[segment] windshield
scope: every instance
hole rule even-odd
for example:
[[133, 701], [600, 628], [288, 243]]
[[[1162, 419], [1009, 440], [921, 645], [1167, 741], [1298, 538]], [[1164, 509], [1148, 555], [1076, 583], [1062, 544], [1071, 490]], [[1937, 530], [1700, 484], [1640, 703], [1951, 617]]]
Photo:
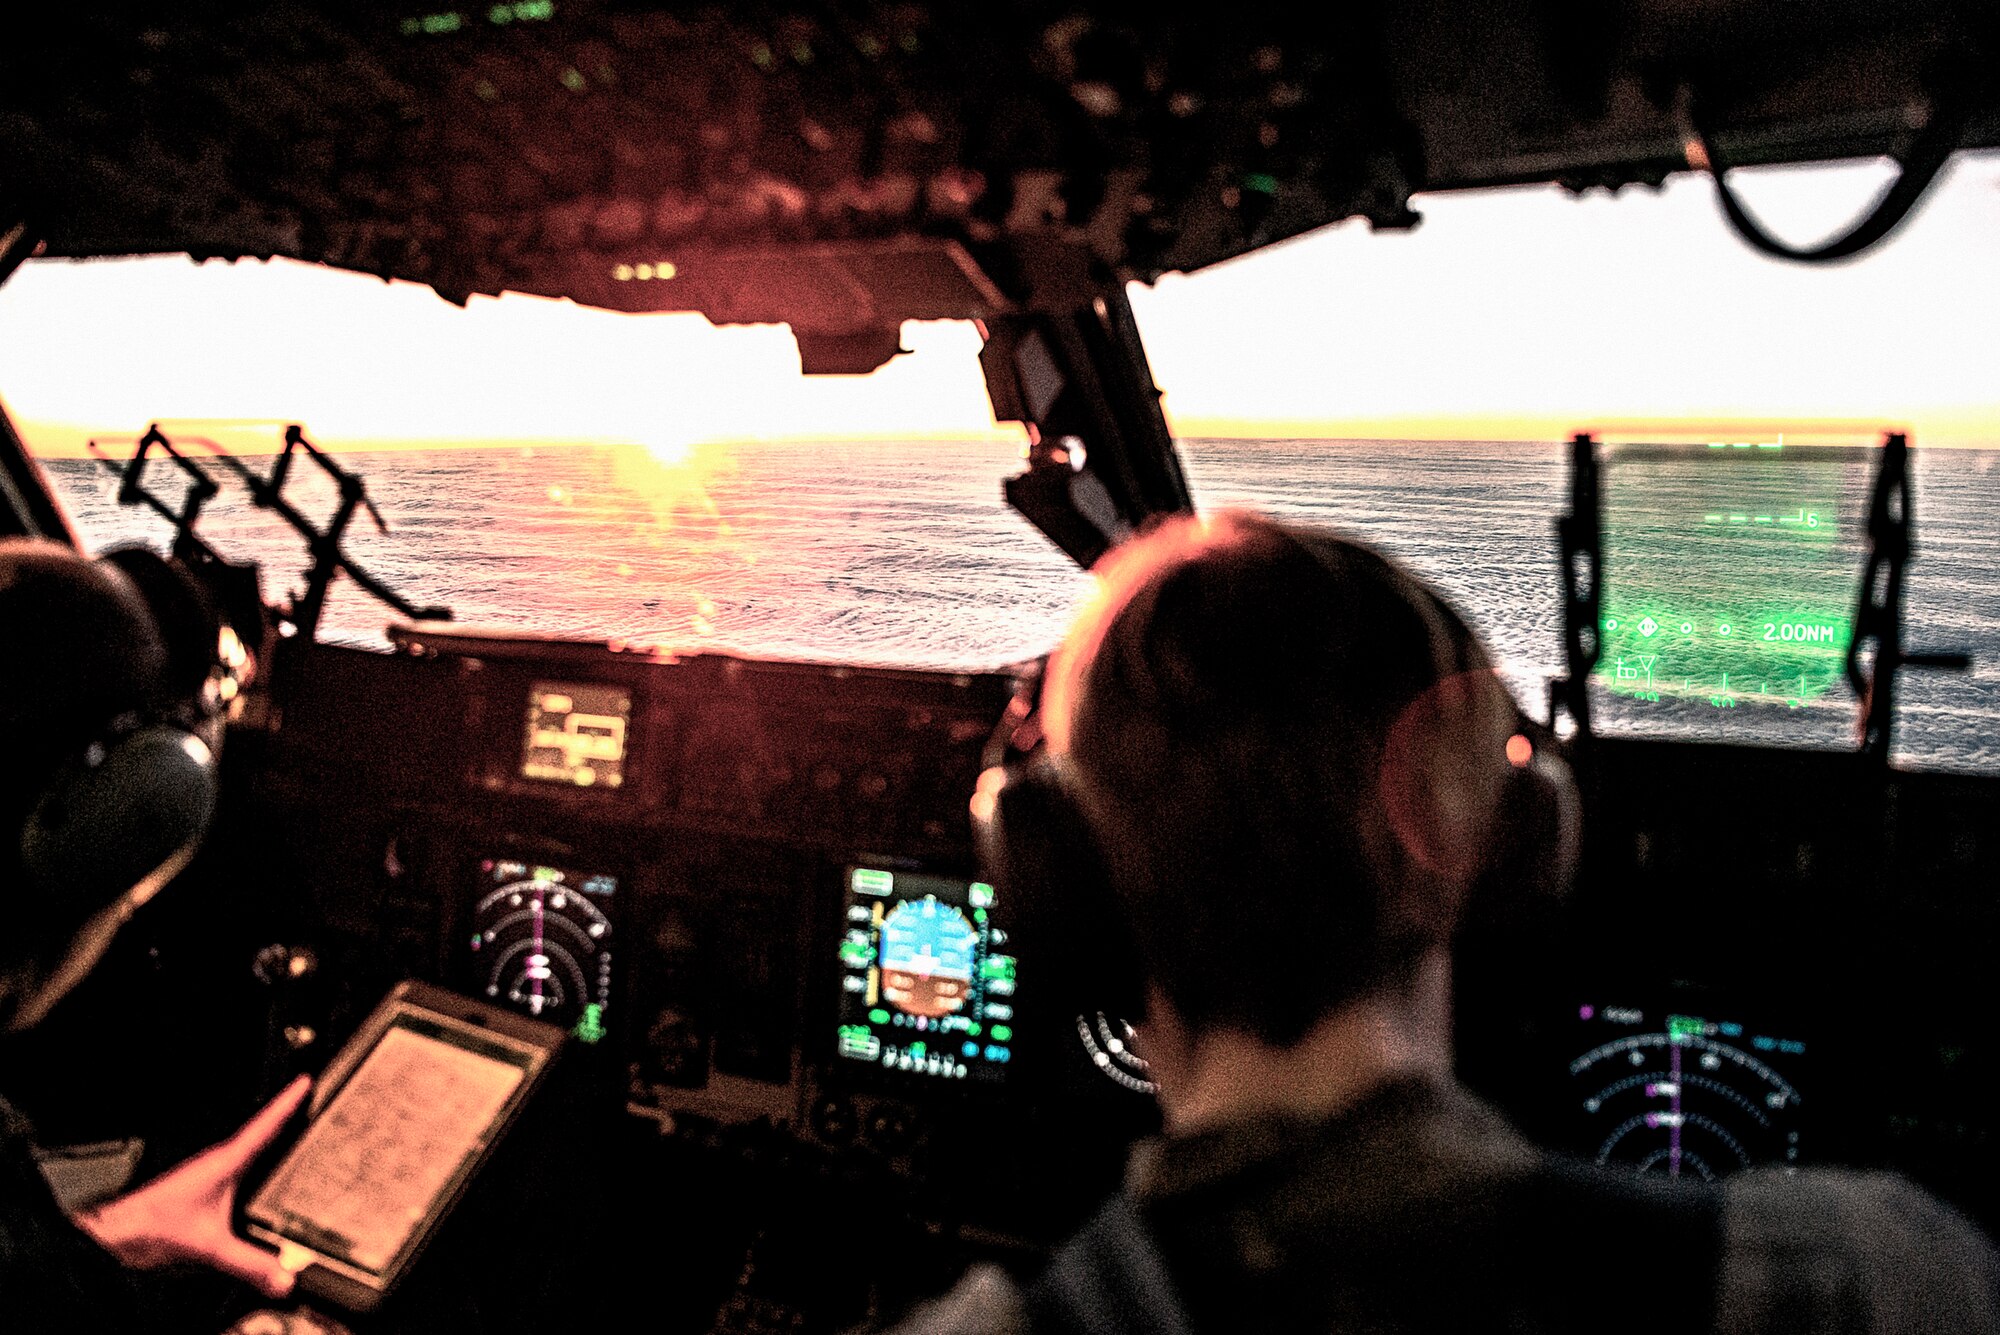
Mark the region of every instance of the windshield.
[[[9, 365], [37, 364], [8, 401], [88, 543], [165, 542], [169, 526], [146, 511], [118, 505], [116, 477], [86, 452], [92, 439], [123, 459], [151, 421], [199, 463], [216, 445], [266, 470], [289, 421], [363, 477], [389, 531], [358, 518], [346, 544], [357, 562], [417, 605], [444, 604], [461, 623], [701, 650], [934, 668], [988, 668], [1042, 654], [1060, 634], [1089, 580], [1000, 501], [1002, 480], [1021, 466], [1022, 431], [994, 425], [978, 368], [979, 333], [969, 323], [909, 325], [904, 355], [871, 377], [803, 378], [790, 334], [776, 327], [716, 329], [698, 316], [627, 316], [515, 296], [455, 309], [423, 289], [284, 262], [230, 265], [151, 259], [87, 265], [28, 265], [0, 296]], [[219, 472], [225, 484], [200, 529], [220, 551], [263, 562], [270, 596], [297, 589], [306, 557], [297, 537]], [[381, 647], [391, 612], [342, 581], [330, 600], [321, 638]], [[339, 491], [323, 472], [300, 466], [289, 491], [316, 518], [333, 511]], [[149, 473], [177, 505], [182, 482], [164, 465]]]
[[[1604, 733], [1841, 749], [1855, 746], [1858, 703], [1843, 674], [1864, 552], [1869, 495], [1885, 431], [1909, 433], [1916, 556], [1909, 569], [1904, 623], [1911, 652], [1969, 652], [1967, 672], [1907, 670], [1899, 674], [1894, 757], [1912, 767], [2000, 773], [2000, 381], [2000, 154], [1961, 155], [1905, 231], [1859, 261], [1813, 269], [1757, 256], [1723, 227], [1706, 180], [1677, 177], [1662, 190], [1572, 198], [1552, 187], [1427, 198], [1417, 231], [1377, 236], [1352, 223], [1191, 278], [1169, 278], [1133, 298], [1199, 505], [1237, 504], [1342, 528], [1402, 558], [1449, 595], [1493, 649], [1523, 705], [1539, 716], [1564, 662], [1554, 518], [1567, 508], [1566, 438], [1582, 429], [1603, 437], [1604, 654], [1593, 677], [1593, 724]], [[1781, 233], [1806, 240], [1864, 208], [1894, 169], [1872, 163], [1745, 172], [1742, 191]]]
[[[903, 355], [870, 377], [805, 378], [782, 328], [714, 328], [696, 316], [625, 316], [515, 296], [455, 308], [424, 289], [299, 265], [151, 260], [26, 266], [0, 292], [0, 349], [9, 407], [91, 545], [166, 539], [162, 521], [116, 503], [115, 481], [83, 448], [94, 437], [119, 455], [153, 421], [200, 458], [207, 439], [243, 454], [274, 448], [287, 421], [363, 475], [391, 531], [356, 522], [348, 546], [363, 566], [418, 604], [445, 604], [466, 623], [775, 656], [962, 669], [995, 667], [1052, 648], [1090, 582], [1001, 500], [1001, 481], [1021, 467], [1022, 430], [992, 422], [970, 324], [906, 325]], [[1806, 450], [1815, 431], [1872, 448], [1887, 427], [1912, 433], [1919, 556], [1909, 574], [1911, 647], [1972, 653], [1970, 672], [1903, 674], [1897, 755], [1920, 767], [2000, 770], [2000, 581], [1993, 558], [2000, 436], [2000, 155], [1962, 156], [1902, 234], [1855, 263], [1809, 270], [1756, 257], [1724, 229], [1704, 180], [1577, 200], [1552, 187], [1428, 197], [1415, 232], [1379, 235], [1347, 223], [1193, 276], [1171, 276], [1131, 296], [1199, 506], [1243, 505], [1341, 527], [1407, 560], [1464, 608], [1525, 705], [1539, 715], [1562, 660], [1553, 521], [1566, 504], [1562, 441], [1579, 428], [1618, 427], [1626, 440], [1777, 442]], [[1667, 522], [1660, 495], [1607, 471], [1608, 582], [1703, 612], [1659, 624], [1696, 638], [1768, 610], [1749, 633], [1795, 636], [1752, 690], [1734, 645], [1710, 644], [1672, 687], [1648, 636], [1600, 665], [1599, 724], [1610, 732], [1852, 746], [1855, 702], [1841, 675], [1872, 457], [1812, 483], [1830, 517], [1777, 555], [1809, 569], [1810, 618], [1792, 617], [1757, 589], [1720, 588], [1736, 539], [1675, 527], [1737, 512], [1724, 502]], [[1864, 206], [1890, 169], [1858, 164], [1742, 173], [1744, 192], [1778, 229], [1803, 238]], [[229, 485], [202, 524], [219, 549], [263, 562], [268, 595], [296, 589], [305, 557], [296, 539]], [[347, 643], [381, 645], [386, 609], [339, 585], [321, 633]], [[1792, 513], [1797, 471], [1742, 493], [1746, 525]], [[1713, 541], [1694, 586], [1662, 579], [1699, 541]], [[337, 499], [326, 479], [301, 470], [302, 495], [323, 515]]]

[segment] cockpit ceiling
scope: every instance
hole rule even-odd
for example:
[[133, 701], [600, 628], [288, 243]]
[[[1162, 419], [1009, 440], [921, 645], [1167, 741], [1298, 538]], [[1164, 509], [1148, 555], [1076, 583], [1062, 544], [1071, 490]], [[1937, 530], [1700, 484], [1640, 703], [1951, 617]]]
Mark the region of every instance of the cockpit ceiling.
[[1657, 181], [1688, 166], [1689, 124], [1699, 123], [1724, 161], [1745, 164], [1899, 151], [1940, 107], [1966, 108], [1964, 146], [2000, 143], [1993, 76], [2000, 23], [1987, 3], [1730, 3], [1720, 0], [1443, 0], [1352, 9], [1240, 0], [1227, 4], [891, 3], [856, 0], [725, 6], [606, 0], [347, 0], [257, 5], [216, 1], [178, 6], [38, 5], [34, 39], [13, 39], [0, 68], [0, 235], [25, 218], [53, 257], [188, 252], [198, 257], [289, 256], [431, 285], [451, 300], [512, 289], [622, 310], [699, 310], [722, 322], [782, 320], [831, 337], [917, 319], [1070, 304], [1079, 286], [1199, 268], [1352, 215], [1407, 226], [1412, 192], [1537, 181], [1582, 188]]

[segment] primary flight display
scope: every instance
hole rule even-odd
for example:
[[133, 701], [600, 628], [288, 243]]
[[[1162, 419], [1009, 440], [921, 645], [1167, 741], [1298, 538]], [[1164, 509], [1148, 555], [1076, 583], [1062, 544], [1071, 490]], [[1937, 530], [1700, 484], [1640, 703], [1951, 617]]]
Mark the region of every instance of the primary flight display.
[[992, 923], [997, 894], [991, 884], [917, 872], [854, 865], [847, 869], [843, 932], [839, 945], [842, 990], [836, 1052], [842, 1059], [943, 1080], [1001, 1080], [1013, 1058], [1016, 960], [1004, 951], [1008, 935]]

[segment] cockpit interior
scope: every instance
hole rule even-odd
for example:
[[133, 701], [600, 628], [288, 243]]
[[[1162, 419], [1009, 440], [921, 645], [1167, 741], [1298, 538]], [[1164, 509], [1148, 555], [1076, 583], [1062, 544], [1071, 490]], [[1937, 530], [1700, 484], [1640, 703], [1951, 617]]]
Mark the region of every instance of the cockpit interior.
[[[1394, 453], [1380, 440], [1207, 441], [1170, 423], [1176, 383], [1150, 359], [1153, 303], [1183, 284], [1339, 235], [1362, 263], [1465, 202], [1541, 189], [1554, 213], [1691, 190], [1717, 238], [1804, 283], [1836, 281], [1916, 240], [1927, 195], [1971, 184], [1961, 309], [1861, 308], [1837, 338], [1930, 368], [1989, 344], [2000, 224], [2000, 18], [1980, 4], [1428, 2], [1309, 15], [1286, 5], [676, 4], [642, 0], [234, 0], [163, 9], [86, 3], [51, 9], [0, 57], [0, 322], [88, 298], [39, 286], [99, 274], [111, 294], [141, 291], [122, 264], [359, 275], [458, 314], [530, 299], [570, 316], [698, 314], [704, 334], [779, 339], [801, 385], [884, 384], [944, 337], [981, 393], [980, 446], [753, 451], [688, 485], [717, 421], [632, 457], [511, 441], [449, 455], [348, 450], [307, 411], [253, 395], [255, 426], [181, 420], [91, 370], [92, 326], [6, 336], [52, 343], [105, 410], [63, 435], [0, 364], [0, 533], [169, 550], [211, 586], [237, 651], [218, 809], [199, 856], [39, 1027], [0, 1039], [0, 1089], [52, 1147], [109, 1147], [139, 1179], [220, 1138], [296, 1072], [320, 1070], [394, 985], [413, 978], [561, 1028], [555, 1069], [398, 1290], [352, 1331], [531, 1332], [645, 1322], [664, 1332], [833, 1332], [892, 1321], [979, 1261], [1030, 1275], [1117, 1184], [1131, 1144], [1160, 1130], [1139, 1014], [1038, 962], [973, 839], [982, 774], [1030, 745], [1041, 667], [1097, 560], [1152, 519], [1228, 500], [1325, 520], [1394, 551], [1417, 540], [1506, 660], [1517, 624], [1543, 657], [1502, 664], [1524, 710], [1561, 736], [1583, 790], [1583, 860], [1567, 896], [1468, 922], [1454, 978], [1459, 1078], [1537, 1140], [1623, 1172], [1701, 1177], [1832, 1163], [1902, 1172], [1989, 1230], [2000, 1224], [2000, 1009], [1990, 965], [2000, 928], [2000, 590], [1992, 562], [2000, 419], [1991, 366], [1954, 383], [1953, 438], [1893, 399], [1871, 414], [1743, 404], [1726, 426], [1592, 404], [1544, 435]], [[1731, 179], [1871, 161], [1882, 189], [1823, 243], [1781, 241]], [[1638, 272], [1572, 313], [1589, 328], [1704, 318]], [[819, 597], [840, 583], [829, 630], [743, 646], [702, 628]], [[587, 559], [630, 605], [595, 621], [555, 595], [595, 526], [628, 536]], [[761, 522], [867, 554], [836, 577], [736, 536]], [[189, 1278], [188, 1329], [223, 1330], [257, 1300]], [[857, 623], [938, 627], [933, 649], [905, 651]], [[200, 358], [201, 325], [167, 320], [145, 334]], [[1476, 259], [1463, 295], [1510, 267], [1499, 248]], [[387, 416], [426, 393], [418, 375], [387, 395]], [[281, 349], [309, 308], [270, 312]], [[1041, 582], [1008, 590], [998, 551]], [[876, 526], [872, 505], [929, 507]]]

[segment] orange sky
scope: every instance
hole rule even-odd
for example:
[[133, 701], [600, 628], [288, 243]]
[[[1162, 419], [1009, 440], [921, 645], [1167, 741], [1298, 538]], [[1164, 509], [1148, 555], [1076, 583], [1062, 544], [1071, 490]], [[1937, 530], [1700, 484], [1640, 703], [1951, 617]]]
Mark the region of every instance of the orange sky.
[[[1726, 231], [1706, 181], [1678, 177], [1663, 191], [1572, 199], [1549, 187], [1422, 199], [1426, 222], [1412, 234], [1374, 234], [1348, 223], [1194, 276], [1170, 276], [1132, 296], [1172, 423], [1181, 435], [1550, 440], [1604, 422], [1700, 421], [1768, 432], [1825, 420], [1910, 427], [1920, 445], [2000, 445], [2000, 153], [1963, 157], [1905, 231], [1862, 260], [1824, 270], [1779, 264], [1756, 255]], [[0, 290], [0, 394], [38, 453], [79, 453], [89, 435], [128, 440], [152, 420], [229, 418], [303, 422], [320, 443], [346, 449], [469, 443], [633, 440], [659, 445], [756, 438], [1021, 438], [992, 422], [977, 369], [977, 334], [965, 324], [908, 325], [905, 356], [868, 378], [802, 378], [788, 333], [775, 327], [716, 329], [693, 315], [627, 316], [516, 296], [452, 307], [423, 288], [284, 262], [194, 265], [183, 257], [84, 264], [31, 263]], [[1807, 240], [1842, 223], [1873, 196], [1888, 168], [1867, 164], [1745, 173], [1744, 193], [1780, 232]], [[244, 450], [277, 442], [277, 430], [186, 426]]]

